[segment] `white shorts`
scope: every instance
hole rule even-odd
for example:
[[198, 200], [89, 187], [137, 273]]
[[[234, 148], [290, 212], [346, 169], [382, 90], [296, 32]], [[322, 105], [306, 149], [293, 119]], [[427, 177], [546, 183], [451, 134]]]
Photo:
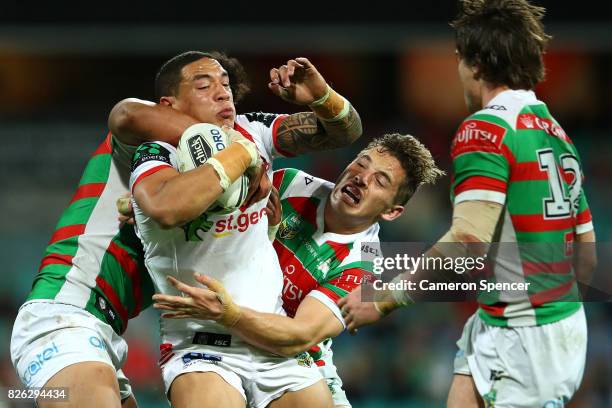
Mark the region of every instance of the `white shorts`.
[[585, 365], [587, 341], [587, 329], [584, 309], [580, 308], [576, 313], [562, 320], [547, 325], [508, 328], [488, 325], [480, 319], [477, 312], [467, 321], [461, 338], [457, 343], [459, 348], [455, 360], [454, 374], [471, 375], [480, 394], [488, 406], [498, 408], [511, 407], [515, 408], [526, 407], [559, 408], [569, 401], [580, 385]]
[[165, 388], [167, 394], [173, 382], [179, 375], [192, 372], [215, 372], [238, 391], [247, 402], [249, 407], [257, 408], [266, 406], [272, 401], [288, 391], [298, 391], [314, 384], [323, 379], [310, 355], [303, 353], [293, 358], [280, 357], [253, 347], [233, 336], [230, 347], [223, 347], [193, 344], [189, 346], [173, 347], [167, 343], [161, 345], [162, 355], [160, 362]]
[[12, 362], [21, 380], [26, 387], [43, 387], [51, 377], [64, 368], [76, 363], [94, 361], [106, 363], [116, 370], [121, 400], [128, 398], [132, 393], [131, 386], [121, 369], [127, 357], [127, 344], [110, 326], [83, 309], [75, 306], [51, 301], [38, 300], [24, 304], [20, 309], [13, 327], [10, 349]]
[[332, 339], [327, 339], [317, 345], [321, 354], [310, 352], [321, 374], [325, 380], [332, 395], [334, 406], [340, 407], [339, 406], [351, 408], [351, 405], [347, 398], [346, 394], [342, 387], [343, 383], [338, 374], [337, 369], [333, 362]]

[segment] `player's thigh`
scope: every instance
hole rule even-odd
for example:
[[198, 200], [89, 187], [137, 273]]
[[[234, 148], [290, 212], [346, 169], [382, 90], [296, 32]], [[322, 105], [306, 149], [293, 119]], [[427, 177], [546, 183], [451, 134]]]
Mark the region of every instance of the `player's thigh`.
[[45, 387], [54, 388], [65, 388], [67, 391], [67, 397], [68, 401], [39, 400], [37, 405], [41, 408], [76, 408], [80, 407], [97, 408], [121, 408], [121, 403], [118, 382], [116, 376], [116, 372], [114, 368], [106, 363], [92, 361], [90, 362], [81, 362], [65, 367], [50, 378], [45, 385]]
[[325, 381], [323, 379], [307, 387], [297, 391], [290, 391], [286, 392], [280, 397], [269, 404], [267, 408], [298, 408], [302, 407], [315, 408], [333, 408], [334, 405], [332, 399], [331, 394]]
[[472, 377], [468, 375], [454, 374], [447, 402], [447, 408], [484, 408], [484, 403], [479, 395]]
[[169, 393], [171, 404], [173, 408], [203, 408], [212, 407], [244, 408], [246, 404], [245, 400], [238, 390], [223, 379], [219, 374], [212, 372], [189, 372], [178, 376], [172, 383]]

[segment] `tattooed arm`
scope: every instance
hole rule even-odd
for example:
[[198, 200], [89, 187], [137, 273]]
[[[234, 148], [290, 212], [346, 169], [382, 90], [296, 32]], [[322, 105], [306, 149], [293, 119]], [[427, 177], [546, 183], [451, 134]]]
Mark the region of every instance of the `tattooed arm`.
[[289, 60], [287, 64], [271, 70], [269, 88], [278, 96], [289, 102], [301, 105], [308, 105], [312, 111], [293, 114], [282, 120], [278, 127], [276, 140], [280, 149], [285, 152], [296, 155], [316, 151], [332, 149], [348, 145], [361, 136], [362, 132], [362, 125], [359, 115], [350, 102], [333, 90], [308, 59], [304, 58], [297, 58], [293, 60]]
[[329, 150], [349, 145], [359, 137], [362, 133], [362, 127], [359, 115], [351, 105], [348, 114], [345, 118], [334, 122], [323, 120], [318, 120], [317, 115], [313, 112], [302, 112], [290, 115], [282, 120], [278, 128], [276, 141], [279, 147], [282, 151], [297, 155], [316, 151]]

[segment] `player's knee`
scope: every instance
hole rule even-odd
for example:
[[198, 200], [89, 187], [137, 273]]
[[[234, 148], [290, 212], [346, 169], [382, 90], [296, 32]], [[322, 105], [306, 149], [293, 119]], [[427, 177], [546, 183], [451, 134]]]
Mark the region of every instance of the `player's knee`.
[[[210, 372], [190, 372], [178, 376], [171, 384], [168, 394], [173, 407], [197, 406], [204, 407], [215, 407], [219, 406], [228, 407], [245, 407], [245, 401], [241, 394], [232, 386], [225, 381], [221, 376], [216, 373]], [[206, 389], [207, 393], [194, 393], [193, 390]]]

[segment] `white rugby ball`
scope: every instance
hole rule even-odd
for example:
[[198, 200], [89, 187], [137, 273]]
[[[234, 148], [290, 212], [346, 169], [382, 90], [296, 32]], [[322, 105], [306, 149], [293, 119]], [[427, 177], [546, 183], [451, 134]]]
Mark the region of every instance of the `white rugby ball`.
[[[230, 142], [228, 137], [222, 129], [218, 126], [206, 123], [200, 123], [191, 126], [183, 133], [177, 147], [177, 163], [180, 172], [186, 172], [204, 164], [211, 157], [228, 146]], [[231, 212], [242, 205], [247, 195], [249, 184], [249, 179], [243, 174], [224, 192], [219, 196], [215, 202], [205, 213], [226, 213]]]

